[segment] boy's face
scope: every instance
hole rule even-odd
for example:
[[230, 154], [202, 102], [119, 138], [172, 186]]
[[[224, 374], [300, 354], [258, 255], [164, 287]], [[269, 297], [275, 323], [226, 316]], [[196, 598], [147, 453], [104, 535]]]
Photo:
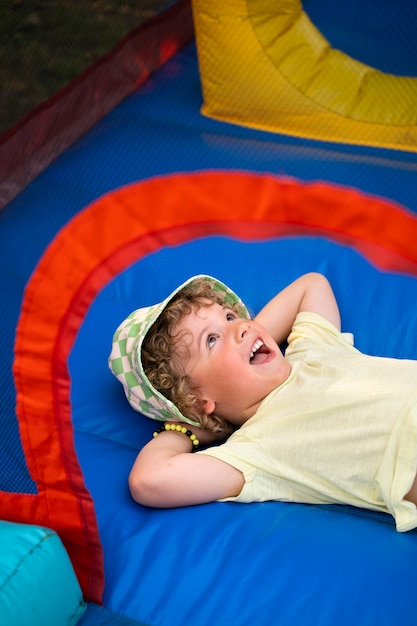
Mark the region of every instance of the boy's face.
[[273, 339], [263, 326], [252, 320], [240, 319], [233, 311], [218, 304], [211, 304], [185, 316], [174, 330], [174, 334], [180, 333], [183, 346], [177, 353], [183, 360], [182, 364], [186, 373], [200, 390], [200, 397], [204, 400], [206, 413], [213, 413], [236, 425], [241, 425], [254, 414], [262, 401], [269, 393], [289, 377], [290, 367]]

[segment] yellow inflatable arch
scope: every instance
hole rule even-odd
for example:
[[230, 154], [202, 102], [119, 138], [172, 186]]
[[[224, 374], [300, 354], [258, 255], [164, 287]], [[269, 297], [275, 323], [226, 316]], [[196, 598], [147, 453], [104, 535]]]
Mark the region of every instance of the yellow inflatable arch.
[[417, 151], [417, 77], [399, 77], [381, 72], [350, 57], [332, 47], [311, 22], [303, 10], [300, 0], [193, 0], [194, 20], [204, 102], [202, 112], [208, 116], [224, 121], [270, 131], [314, 139], [375, 146], [412, 151]]

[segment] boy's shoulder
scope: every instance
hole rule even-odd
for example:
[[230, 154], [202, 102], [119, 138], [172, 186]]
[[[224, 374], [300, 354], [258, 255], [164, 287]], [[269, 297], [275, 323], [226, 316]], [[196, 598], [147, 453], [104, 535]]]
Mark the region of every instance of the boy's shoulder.
[[298, 314], [293, 325], [291, 332], [288, 338], [288, 346], [286, 350], [286, 356], [291, 356], [292, 352], [310, 349], [314, 346], [318, 347], [322, 350], [337, 347], [344, 350], [346, 348], [355, 350], [353, 333], [347, 332], [342, 332], [329, 321], [317, 313], [303, 311]]

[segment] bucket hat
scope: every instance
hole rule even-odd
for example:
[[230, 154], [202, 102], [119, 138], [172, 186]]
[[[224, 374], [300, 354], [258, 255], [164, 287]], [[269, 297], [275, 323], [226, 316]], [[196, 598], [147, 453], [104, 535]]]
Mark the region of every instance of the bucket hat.
[[153, 419], [161, 421], [180, 421], [196, 426], [200, 425], [180, 413], [175, 404], [154, 388], [148, 379], [143, 369], [141, 357], [142, 346], [147, 333], [162, 313], [170, 301], [183, 289], [197, 280], [205, 280], [211, 282], [215, 291], [222, 292], [225, 296], [225, 300], [232, 305], [238, 304], [238, 314], [245, 319], [250, 317], [248, 310], [239, 297], [222, 282], [208, 275], [198, 275], [192, 277], [179, 286], [166, 298], [160, 303], [135, 310], [120, 324], [113, 336], [112, 350], [109, 359], [109, 367], [118, 380], [122, 383], [126, 397], [133, 409]]

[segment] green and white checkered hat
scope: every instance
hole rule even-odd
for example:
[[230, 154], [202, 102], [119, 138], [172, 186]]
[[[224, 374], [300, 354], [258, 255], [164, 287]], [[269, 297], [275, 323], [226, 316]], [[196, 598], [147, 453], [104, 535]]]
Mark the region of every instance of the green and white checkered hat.
[[151, 418], [161, 421], [179, 421], [198, 426], [195, 422], [182, 415], [175, 405], [151, 385], [143, 369], [141, 358], [142, 345], [148, 331], [162, 313], [166, 306], [177, 293], [197, 279], [204, 279], [213, 283], [213, 288], [226, 294], [226, 301], [239, 306], [239, 315], [246, 318], [250, 317], [246, 307], [237, 295], [224, 284], [211, 276], [199, 275], [191, 278], [177, 288], [161, 303], [133, 311], [117, 329], [113, 337], [113, 345], [109, 360], [110, 369], [122, 384], [127, 398], [131, 406], [137, 411]]

